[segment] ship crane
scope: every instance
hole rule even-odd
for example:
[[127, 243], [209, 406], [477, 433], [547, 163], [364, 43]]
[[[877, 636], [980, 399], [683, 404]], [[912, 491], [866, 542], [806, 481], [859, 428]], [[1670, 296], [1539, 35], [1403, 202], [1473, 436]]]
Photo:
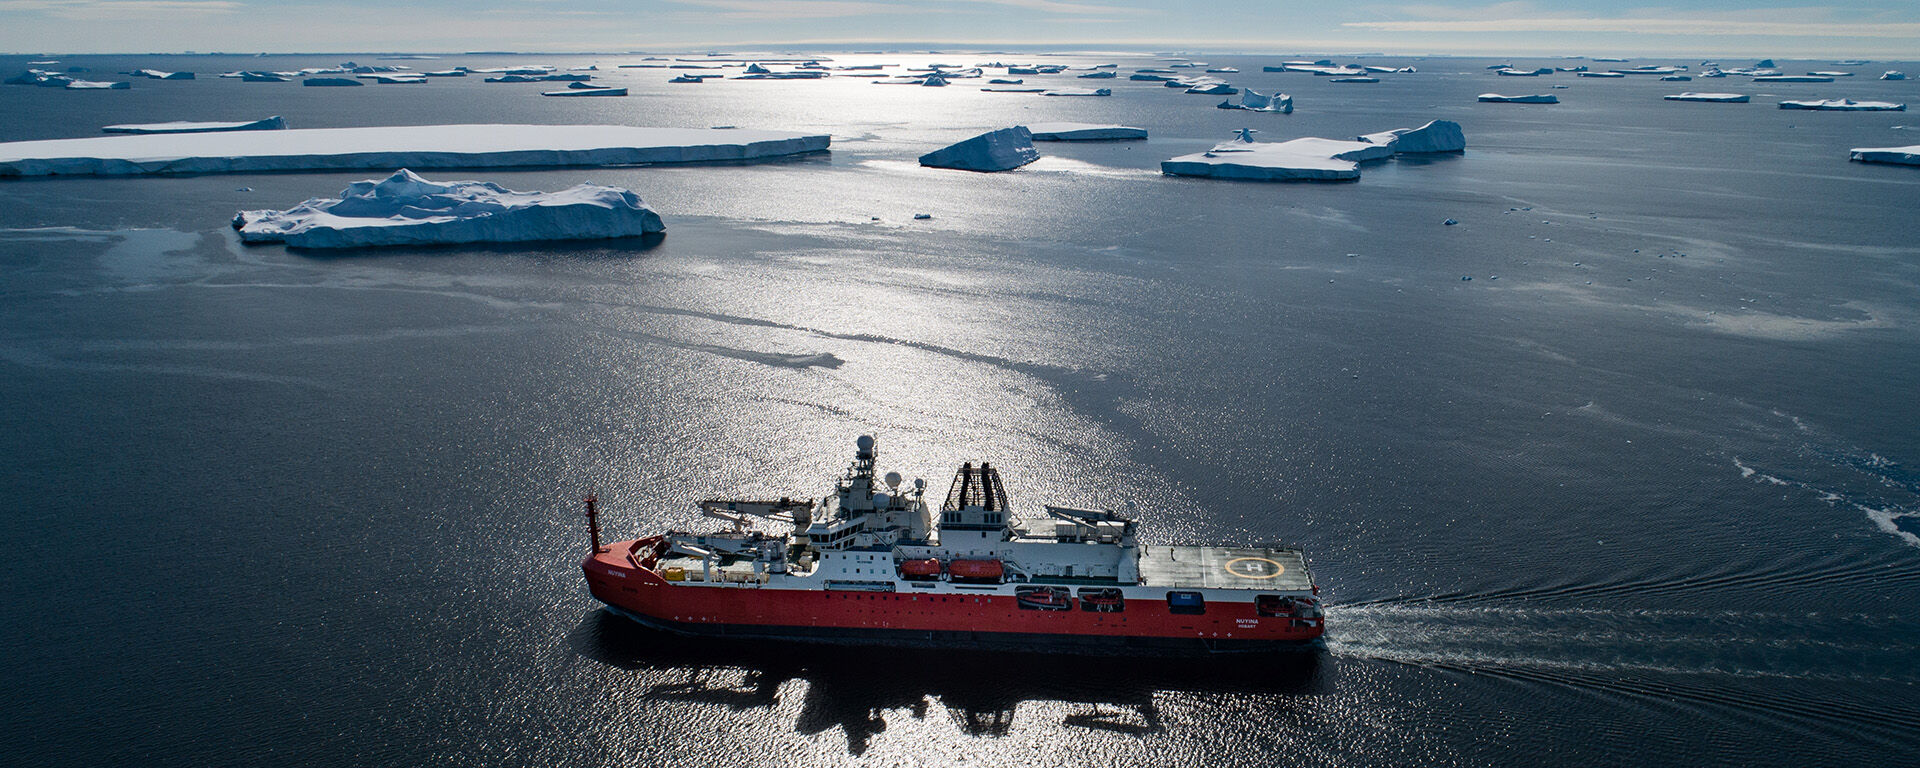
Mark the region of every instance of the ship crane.
[[744, 530], [756, 518], [789, 524], [802, 528], [810, 524], [815, 503], [810, 500], [795, 500], [788, 498], [782, 498], [776, 501], [746, 500], [707, 500], [700, 502], [699, 506], [705, 516], [733, 523], [737, 531]]

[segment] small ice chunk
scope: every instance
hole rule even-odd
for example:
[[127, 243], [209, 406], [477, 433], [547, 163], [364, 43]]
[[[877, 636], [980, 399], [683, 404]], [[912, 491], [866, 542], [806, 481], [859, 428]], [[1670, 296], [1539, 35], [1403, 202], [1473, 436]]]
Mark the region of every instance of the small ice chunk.
[[1449, 218], [1443, 221], [1443, 225], [1448, 226], [1453, 226], [1459, 223], [1455, 218]]
[[1121, 125], [1066, 122], [1047, 122], [1027, 124], [1033, 141], [1084, 141], [1143, 140], [1149, 137], [1146, 129]]
[[1397, 154], [1413, 154], [1459, 152], [1464, 151], [1466, 144], [1462, 127], [1454, 121], [1436, 120], [1416, 128], [1398, 129], [1357, 137], [1358, 141], [1390, 147]]
[[181, 121], [145, 124], [122, 124], [103, 126], [102, 131], [108, 133], [133, 134], [161, 134], [267, 130], [284, 130], [286, 126], [282, 116], [273, 116], [259, 120], [242, 122], [195, 122]]
[[913, 220], [929, 220], [933, 217], [929, 214], [925, 213], [918, 213], [913, 216]]
[[1022, 125], [982, 134], [919, 157], [919, 163], [924, 166], [984, 172], [1006, 171], [1023, 166], [1038, 159], [1039, 154], [1032, 144], [1032, 133]]
[[1506, 96], [1494, 93], [1485, 93], [1478, 96], [1479, 102], [1501, 103], [1550, 104], [1558, 103], [1557, 97], [1549, 94]]
[[1730, 93], [1706, 93], [1684, 92], [1679, 94], [1665, 95], [1663, 99], [1673, 101], [1731, 103], [1746, 103], [1750, 101], [1750, 97], [1744, 94]]
[[511, 191], [491, 183], [477, 181], [431, 182], [403, 168], [385, 180], [366, 180], [350, 184], [337, 199], [313, 199], [286, 211], [261, 210], [240, 212], [232, 223], [247, 243], [279, 243], [302, 248], [354, 248], [374, 246], [599, 239], [635, 236], [664, 231], [660, 217], [629, 190], [588, 184], [553, 193]]

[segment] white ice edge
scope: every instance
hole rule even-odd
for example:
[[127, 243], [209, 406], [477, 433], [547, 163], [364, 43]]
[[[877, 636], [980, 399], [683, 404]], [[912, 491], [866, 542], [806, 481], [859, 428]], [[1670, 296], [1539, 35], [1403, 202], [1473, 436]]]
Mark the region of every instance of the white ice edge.
[[582, 166], [751, 160], [828, 150], [831, 137], [780, 131], [580, 125], [497, 125], [477, 124], [142, 135], [0, 143], [0, 176], [169, 174], [304, 170], [482, 167]]

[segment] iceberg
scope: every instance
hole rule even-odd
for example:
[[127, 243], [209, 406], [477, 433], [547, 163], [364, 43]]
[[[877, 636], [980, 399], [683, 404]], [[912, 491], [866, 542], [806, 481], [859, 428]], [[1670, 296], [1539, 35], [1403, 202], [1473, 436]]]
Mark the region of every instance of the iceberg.
[[668, 83], [683, 84], [691, 83], [696, 84], [704, 83], [707, 76], [688, 74], [682, 74], [667, 81]]
[[1239, 90], [1224, 82], [1196, 84], [1186, 89], [1184, 93], [1207, 95], [1233, 95], [1238, 94]]
[[1781, 75], [1761, 75], [1753, 78], [1753, 82], [1781, 82], [1804, 83], [1822, 83], [1833, 82], [1833, 77], [1811, 75], [1803, 76]]
[[1907, 107], [1902, 103], [1871, 101], [1855, 101], [1851, 99], [1838, 99], [1834, 100], [1786, 101], [1779, 102], [1779, 108], [1784, 109], [1829, 111], [1904, 111]]
[[1659, 78], [1660, 81], [1671, 82], [1678, 82], [1691, 81], [1692, 77], [1684, 75], [1670, 75]]
[[1395, 74], [1402, 73], [1413, 73], [1417, 71], [1414, 67], [1410, 66], [1398, 68], [1368, 65], [1363, 67], [1365, 71], [1373, 73]]
[[983, 134], [918, 157], [919, 163], [924, 166], [984, 172], [1006, 171], [1023, 166], [1039, 159], [1039, 154], [1032, 144], [1033, 136], [1027, 127], [1016, 126]]
[[1281, 113], [1285, 114], [1293, 111], [1292, 96], [1285, 94], [1275, 94], [1271, 97], [1263, 95], [1251, 89], [1244, 89], [1241, 94], [1242, 98], [1241, 103], [1222, 102], [1217, 108], [1264, 112]]
[[105, 126], [100, 130], [107, 133], [126, 134], [169, 134], [264, 130], [284, 130], [286, 126], [282, 116], [273, 116], [268, 118], [252, 121], [234, 122], [198, 122], [180, 121], [146, 124], [121, 124]]
[[1674, 67], [1647, 66], [1633, 68], [1613, 69], [1609, 72], [1625, 75], [1668, 75], [1677, 74], [1680, 70]]
[[361, 86], [365, 84], [357, 79], [337, 77], [316, 77], [303, 80], [303, 86], [326, 87], [357, 86]]
[[1834, 77], [1852, 77], [1855, 73], [1848, 71], [1812, 71], [1807, 73], [1809, 76]]
[[623, 87], [587, 87], [583, 88], [570, 88], [566, 90], [542, 92], [542, 96], [555, 97], [623, 97], [628, 95], [628, 89]]
[[469, 73], [463, 69], [451, 69], [453, 70], [430, 71], [419, 73], [425, 77], [464, 77]]
[[1356, 141], [1389, 147], [1396, 154], [1417, 154], [1463, 152], [1466, 146], [1463, 130], [1457, 122], [1443, 120], [1435, 120], [1416, 128], [1398, 129], [1356, 137]]
[[1120, 125], [1065, 122], [1030, 123], [1027, 127], [1033, 141], [1087, 141], [1142, 140], [1149, 138], [1147, 129]]
[[1098, 71], [1076, 76], [1080, 79], [1112, 79], [1118, 77], [1115, 71], [1105, 70], [1107, 71]]
[[1529, 70], [1525, 70], [1514, 68], [1505, 68], [1495, 71], [1495, 74], [1501, 76], [1524, 76], [1529, 77], [1550, 74], [1554, 71], [1550, 68], [1540, 68]]
[[1755, 66], [1757, 68], [1771, 68], [1777, 66], [1773, 59], [1761, 59]]
[[1393, 149], [1369, 143], [1313, 138], [1304, 138], [1275, 143], [1250, 142], [1250, 132], [1243, 131], [1239, 140], [1218, 145], [1211, 151], [1175, 157], [1161, 164], [1162, 173], [1169, 175], [1269, 181], [1332, 181], [1357, 180], [1360, 175], [1357, 163], [1393, 156]]
[[1671, 101], [1728, 103], [1746, 103], [1750, 101], [1749, 95], [1733, 93], [1707, 93], [1686, 92], [1678, 94], [1667, 95], [1662, 98]]
[[1147, 74], [1134, 74], [1129, 76], [1129, 81], [1156, 82], [1174, 82], [1177, 78], [1171, 75]]
[[1479, 102], [1499, 103], [1550, 104], [1558, 103], [1557, 96], [1546, 94], [1508, 96], [1492, 93], [1486, 93], [1478, 96]]
[[1891, 81], [1902, 80], [1906, 80], [1907, 76], [1904, 72], [1897, 70], [1888, 70], [1878, 79]]
[[1039, 94], [1048, 91], [1043, 87], [983, 87], [978, 90], [985, 92], [1008, 93], [1024, 93]]
[[406, 74], [373, 74], [359, 76], [365, 79], [370, 79], [379, 84], [425, 84], [429, 81], [424, 75]]
[[1851, 150], [1851, 160], [1863, 162], [1899, 164], [1920, 166], [1920, 144], [1901, 147], [1866, 148], [1856, 148]]
[[69, 90], [122, 90], [131, 88], [131, 83], [123, 81], [116, 82], [73, 80], [67, 80], [62, 87]]
[[545, 241], [630, 237], [665, 231], [661, 218], [629, 190], [584, 183], [560, 192], [516, 192], [484, 181], [431, 182], [403, 168], [384, 180], [364, 180], [349, 185], [338, 199], [311, 199], [287, 211], [257, 210], [239, 212], [232, 224], [246, 243], [283, 243], [291, 247], [336, 249], [380, 246]]
[[505, 125], [483, 124], [314, 129], [103, 137], [0, 143], [0, 176], [109, 175], [414, 168], [632, 165], [654, 163], [745, 161], [828, 150], [831, 137], [778, 131], [639, 127], [599, 125]]
[[292, 78], [276, 73], [252, 72], [241, 72], [238, 79], [240, 79], [244, 82], [289, 82]]
[[1078, 96], [1103, 97], [1111, 95], [1111, 90], [1106, 88], [1088, 89], [1080, 88], [1048, 89], [1042, 92], [1042, 96]]
[[1205, 70], [1206, 73], [1215, 74], [1236, 74], [1240, 72], [1240, 70], [1234, 67], [1219, 67], [1217, 68], [1210, 68]]
[[1626, 77], [1625, 74], [1614, 72], [1597, 72], [1583, 71], [1576, 73], [1578, 77], [1599, 78], [1613, 78], [1617, 79]]
[[1377, 83], [1381, 81], [1377, 78], [1371, 77], [1339, 77], [1332, 78], [1327, 82], [1338, 83]]
[[149, 69], [141, 69], [123, 73], [128, 75], [163, 80], [190, 80], [195, 79], [195, 72], [166, 72]]

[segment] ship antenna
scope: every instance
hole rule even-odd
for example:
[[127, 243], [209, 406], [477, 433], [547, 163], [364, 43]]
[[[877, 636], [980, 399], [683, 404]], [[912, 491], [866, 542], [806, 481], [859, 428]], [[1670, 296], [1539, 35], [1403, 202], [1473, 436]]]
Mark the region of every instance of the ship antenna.
[[601, 544], [601, 531], [598, 520], [597, 499], [595, 494], [590, 493], [585, 499], [586, 509], [586, 516], [588, 523], [593, 553], [597, 554], [605, 551]]

